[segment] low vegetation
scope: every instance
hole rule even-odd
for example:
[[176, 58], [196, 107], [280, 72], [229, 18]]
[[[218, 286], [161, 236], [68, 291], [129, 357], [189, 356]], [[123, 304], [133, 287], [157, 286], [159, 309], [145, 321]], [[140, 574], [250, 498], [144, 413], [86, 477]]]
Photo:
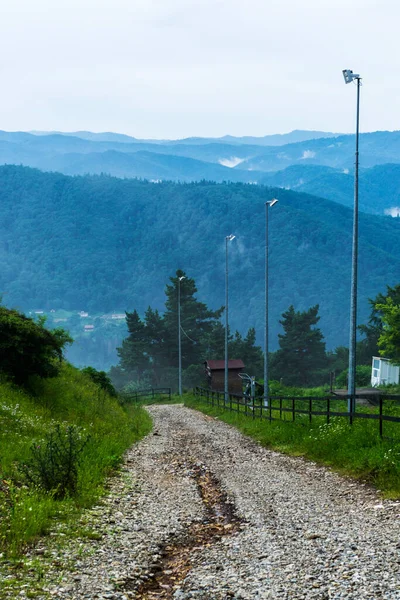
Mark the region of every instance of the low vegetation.
[[150, 417], [140, 408], [127, 404], [123, 406], [102, 387], [93, 381], [93, 373], [84, 373], [64, 362], [59, 365], [57, 377], [47, 379], [38, 378], [31, 380], [29, 392], [9, 382], [0, 383], [0, 551], [10, 556], [20, 553], [27, 544], [49, 531], [55, 519], [73, 520], [81, 508], [91, 506], [104, 491], [105, 479], [118, 465], [125, 450], [133, 443], [148, 432], [151, 427]]

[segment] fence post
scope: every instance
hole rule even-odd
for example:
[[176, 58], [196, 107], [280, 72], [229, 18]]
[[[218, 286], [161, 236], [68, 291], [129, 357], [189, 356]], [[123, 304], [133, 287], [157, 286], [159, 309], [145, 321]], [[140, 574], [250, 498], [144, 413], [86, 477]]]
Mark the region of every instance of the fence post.
[[252, 398], [252, 417], [254, 421], [255, 418], [255, 397], [253, 393]]
[[279, 398], [280, 408], [280, 420], [282, 420], [282, 401], [283, 403], [282, 397]]
[[330, 397], [328, 397], [327, 400], [327, 424], [331, 423], [330, 422]]
[[381, 395], [379, 395], [379, 429], [381, 439], [383, 436], [383, 418], [382, 420], [383, 412], [383, 399]]
[[353, 403], [355, 402], [355, 398], [354, 397], [350, 395], [350, 397], [349, 395], [350, 401], [349, 403], [350, 407], [349, 422], [351, 426], [353, 423]]
[[272, 400], [271, 395], [268, 400], [269, 416], [269, 420], [271, 423], [272, 417]]
[[295, 419], [295, 399], [293, 396], [292, 401], [292, 420], [294, 423]]
[[311, 424], [312, 420], [312, 399], [310, 396], [309, 401], [309, 421]]

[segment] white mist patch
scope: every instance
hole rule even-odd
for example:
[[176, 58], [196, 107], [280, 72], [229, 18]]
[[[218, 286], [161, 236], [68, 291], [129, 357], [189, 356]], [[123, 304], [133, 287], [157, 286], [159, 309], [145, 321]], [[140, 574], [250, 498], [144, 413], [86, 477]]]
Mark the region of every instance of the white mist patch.
[[305, 150], [301, 158], [302, 160], [307, 159], [314, 158], [316, 155], [317, 154], [313, 151], [309, 150]]
[[242, 163], [248, 159], [245, 159], [237, 157], [230, 157], [232, 158], [227, 158], [219, 159], [217, 162], [223, 166], [230, 167], [228, 168], [233, 168]]
[[384, 210], [384, 214], [390, 216], [395, 217], [399, 217], [400, 215], [400, 207], [392, 207]]
[[344, 168], [342, 172], [344, 174], [349, 174], [349, 170], [350, 169]]

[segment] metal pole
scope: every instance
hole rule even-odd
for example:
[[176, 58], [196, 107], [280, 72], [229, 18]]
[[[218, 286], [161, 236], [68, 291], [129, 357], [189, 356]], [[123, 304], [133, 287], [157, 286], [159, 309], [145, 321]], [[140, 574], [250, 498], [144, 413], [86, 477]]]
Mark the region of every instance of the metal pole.
[[351, 413], [354, 411], [356, 387], [356, 339], [357, 317], [357, 279], [358, 257], [358, 182], [359, 160], [359, 115], [360, 93], [361, 78], [357, 77], [357, 99], [356, 122], [356, 138], [355, 161], [354, 198], [353, 230], [352, 249], [351, 293], [350, 312], [350, 328], [349, 351], [348, 388], [348, 412]]
[[269, 399], [268, 368], [268, 350], [269, 346], [268, 335], [268, 325], [269, 321], [268, 308], [268, 289], [269, 285], [268, 260], [268, 214], [269, 208], [275, 205], [278, 201], [277, 199], [273, 199], [265, 203], [265, 323], [264, 330], [265, 328], [264, 345], [264, 405], [268, 407]]
[[225, 238], [226, 246], [226, 257], [225, 280], [225, 364], [224, 383], [225, 403], [228, 399], [228, 237]]
[[265, 314], [264, 335], [265, 333], [264, 342], [264, 406], [268, 406], [269, 397], [268, 380], [268, 216], [269, 202], [266, 202], [265, 205]]
[[178, 356], [179, 354], [178, 363], [178, 390], [180, 397], [182, 394], [182, 364], [181, 341], [181, 317], [180, 298], [180, 294], [181, 278], [178, 277]]

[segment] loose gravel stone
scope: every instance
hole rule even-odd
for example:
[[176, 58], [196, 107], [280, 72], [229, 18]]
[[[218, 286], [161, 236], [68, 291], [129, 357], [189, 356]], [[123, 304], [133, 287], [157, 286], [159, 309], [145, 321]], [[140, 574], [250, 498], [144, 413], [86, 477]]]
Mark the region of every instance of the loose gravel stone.
[[[31, 552], [33, 557], [47, 565], [42, 591], [35, 598], [80, 599], [102, 599], [159, 598], [223, 600], [258, 600], [271, 599], [294, 600], [400, 600], [400, 503], [382, 500], [371, 488], [342, 477], [316, 464], [265, 449], [222, 422], [178, 405], [149, 406], [157, 435], [151, 434], [128, 452], [121, 475], [110, 480], [109, 494], [102, 504], [84, 513], [80, 524], [93, 533], [70, 541], [56, 534]], [[170, 550], [183, 542], [191, 525], [207, 523], [207, 509], [199, 494], [194, 473], [199, 468], [206, 468], [218, 482], [242, 522], [238, 532], [217, 537], [190, 550], [191, 569], [162, 591], [163, 595], [140, 595], [138, 589], [159, 573]]]

